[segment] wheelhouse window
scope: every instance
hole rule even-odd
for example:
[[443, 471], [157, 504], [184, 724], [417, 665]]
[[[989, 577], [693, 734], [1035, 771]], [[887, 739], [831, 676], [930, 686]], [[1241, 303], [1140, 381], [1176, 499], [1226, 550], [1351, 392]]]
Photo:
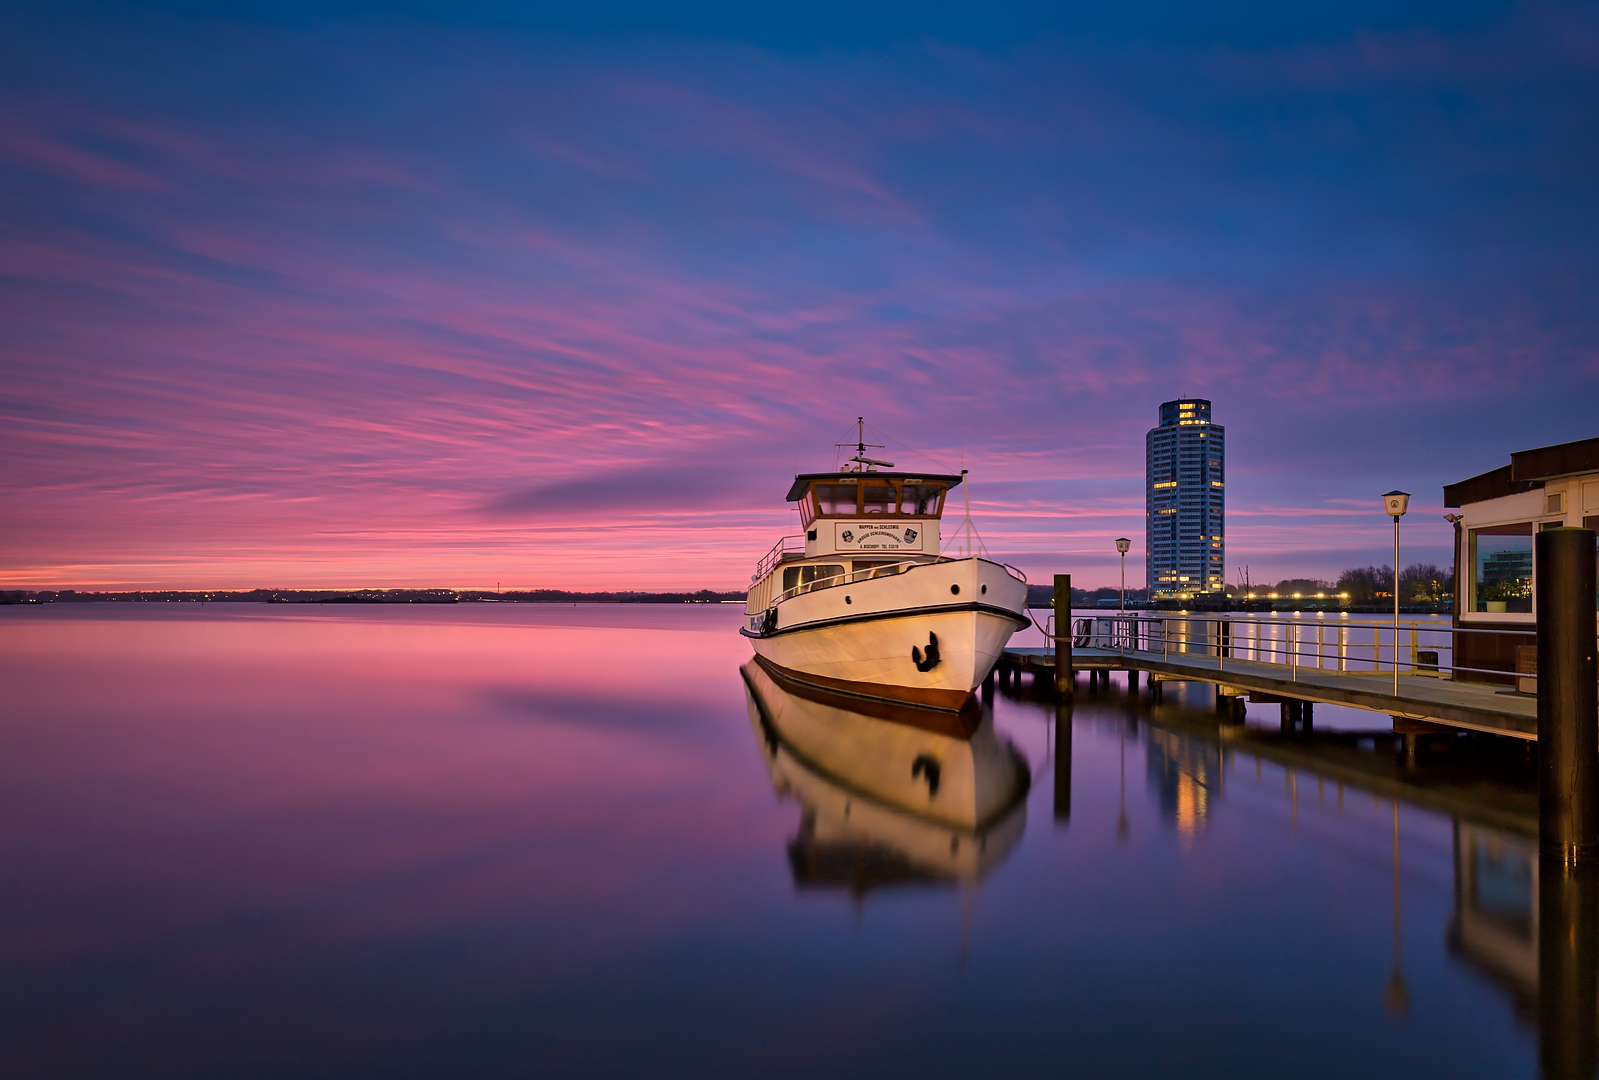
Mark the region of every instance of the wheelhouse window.
[[830, 516], [854, 516], [858, 511], [857, 506], [858, 484], [852, 483], [817, 483], [813, 489], [820, 514]]
[[862, 485], [862, 503], [864, 514], [895, 514], [897, 498], [894, 487], [886, 483], [867, 483]]
[[813, 518], [870, 515], [932, 517], [940, 517], [946, 486], [939, 483], [925, 483], [919, 480], [903, 481], [867, 475], [858, 480], [820, 481], [813, 483], [807, 497], [801, 500], [799, 506], [807, 528]]
[[1525, 522], [1470, 530], [1470, 562], [1473, 569], [1473, 611], [1489, 613], [1532, 613], [1533, 527], [1532, 522]]
[[940, 514], [943, 494], [945, 489], [941, 485], [906, 482], [902, 486], [902, 496], [900, 506], [900, 513], [907, 516], [936, 517]]

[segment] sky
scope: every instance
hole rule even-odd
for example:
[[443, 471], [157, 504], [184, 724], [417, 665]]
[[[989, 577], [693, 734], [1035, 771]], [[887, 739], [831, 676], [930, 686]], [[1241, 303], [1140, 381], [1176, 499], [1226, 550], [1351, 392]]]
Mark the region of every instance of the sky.
[[901, 466], [970, 470], [971, 514], [988, 550], [1040, 580], [1069, 571], [1081, 585], [1116, 583], [1115, 536], [1134, 537], [1128, 584], [1143, 585], [1143, 439], [1164, 399], [1207, 396], [1227, 434], [1227, 578], [1335, 577], [1344, 567], [1392, 559], [1382, 491], [1412, 491], [1403, 561], [1450, 562], [1441, 486], [1507, 463], [1511, 451], [1599, 435], [1599, 14], [1593, 3], [1036, 4], [633, 4], [0, 5], [0, 551], [0, 587], [125, 588], [368, 587], [742, 589], [757, 558], [799, 522], [783, 498], [793, 472], [832, 468], [859, 414]]

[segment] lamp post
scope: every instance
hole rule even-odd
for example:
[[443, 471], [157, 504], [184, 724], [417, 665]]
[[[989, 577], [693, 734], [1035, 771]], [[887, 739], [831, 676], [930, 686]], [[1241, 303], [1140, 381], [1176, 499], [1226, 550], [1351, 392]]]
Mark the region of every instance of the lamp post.
[[1130, 547], [1130, 540], [1125, 537], [1115, 539], [1115, 545], [1121, 557], [1121, 585], [1120, 610], [1125, 614], [1125, 560]]
[[1400, 518], [1407, 512], [1409, 493], [1395, 490], [1383, 495], [1385, 511], [1392, 517], [1394, 528], [1394, 579], [1393, 588], [1394, 610], [1393, 671], [1393, 694], [1397, 698], [1399, 665], [1398, 657], [1399, 653], [1400, 561], [1399, 528]]

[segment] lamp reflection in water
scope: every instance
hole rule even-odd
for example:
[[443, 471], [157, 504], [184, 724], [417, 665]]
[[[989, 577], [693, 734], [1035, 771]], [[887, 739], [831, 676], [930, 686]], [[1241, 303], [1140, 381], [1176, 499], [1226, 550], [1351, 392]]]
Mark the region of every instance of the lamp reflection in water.
[[756, 659], [742, 666], [750, 714], [777, 794], [796, 798], [803, 810], [799, 829], [788, 849], [796, 884], [803, 888], [846, 887], [858, 897], [884, 886], [958, 883], [978, 880], [1014, 848], [1025, 828], [1025, 799], [1030, 780], [1029, 764], [1016, 748], [998, 738], [991, 719], [975, 696], [959, 714], [834, 694], [788, 680], [762, 666]]
[[1403, 977], [1402, 968], [1401, 899], [1401, 872], [1399, 804], [1395, 800], [1392, 811], [1393, 877], [1393, 942], [1392, 971], [1385, 987], [1385, 1004], [1391, 1013], [1403, 1016], [1409, 1009], [1409, 993]]

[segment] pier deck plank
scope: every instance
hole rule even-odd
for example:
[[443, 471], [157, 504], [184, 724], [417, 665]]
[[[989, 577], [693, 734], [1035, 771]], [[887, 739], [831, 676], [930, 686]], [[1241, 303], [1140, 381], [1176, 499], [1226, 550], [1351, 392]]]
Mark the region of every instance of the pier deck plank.
[[[1536, 739], [1536, 698], [1504, 692], [1505, 688], [1487, 684], [1463, 683], [1428, 675], [1400, 675], [1398, 696], [1393, 695], [1391, 673], [1341, 672], [1302, 667], [1292, 673], [1287, 665], [1231, 658], [1219, 661], [1213, 656], [1127, 652], [1098, 648], [1074, 648], [1073, 667], [1079, 669], [1137, 670], [1166, 676], [1173, 681], [1202, 681], [1275, 697], [1350, 706], [1407, 718], [1527, 739]], [[1053, 669], [1053, 651], [1046, 648], [1007, 648], [1000, 664], [1027, 669]]]

